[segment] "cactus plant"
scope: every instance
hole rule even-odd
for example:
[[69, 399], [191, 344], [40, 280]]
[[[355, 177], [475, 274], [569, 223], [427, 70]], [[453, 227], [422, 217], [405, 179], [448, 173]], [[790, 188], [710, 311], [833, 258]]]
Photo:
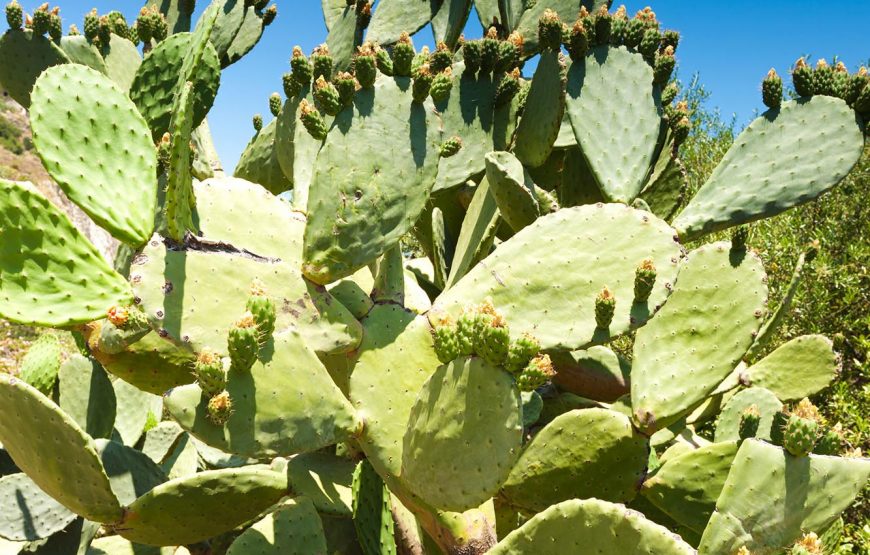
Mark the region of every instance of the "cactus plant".
[[[264, 1], [213, 0], [191, 31], [192, 1], [148, 2], [131, 28], [119, 12], [86, 15], [83, 35], [57, 37], [58, 14], [42, 6], [27, 21], [14, 0], [6, 7], [10, 28], [0, 40], [0, 84], [30, 110], [36, 150], [53, 179], [97, 223], [125, 244], [112, 267], [55, 206], [28, 184], [0, 180], [0, 316], [82, 334], [85, 352], [67, 356], [49, 333], [32, 348], [17, 377], [0, 374], [0, 444], [16, 471], [0, 478], [0, 539], [15, 542], [72, 540], [96, 552], [145, 552], [145, 545], [245, 553], [566, 553], [591, 544], [601, 553], [724, 554], [805, 549], [853, 501], [870, 477], [870, 460], [844, 455], [838, 424], [818, 421], [807, 400], [786, 414], [783, 407], [827, 387], [839, 367], [831, 342], [822, 336], [798, 337], [760, 357], [791, 304], [807, 256], [799, 260], [784, 302], [768, 316], [766, 274], [741, 227], [733, 242], [689, 243], [810, 201], [837, 185], [863, 150], [867, 101], [866, 71], [849, 75], [842, 66], [796, 64], [792, 76], [799, 99], [783, 102], [781, 80], [772, 70], [762, 84], [763, 102], [770, 108], [746, 129], [701, 189], [688, 199], [679, 147], [690, 130], [688, 110], [671, 78], [680, 34], [663, 29], [649, 7], [631, 18], [600, 0], [491, 1], [323, 0], [329, 35], [309, 56], [295, 46], [280, 94], [269, 98], [272, 122], [253, 117], [255, 132], [231, 178], [211, 151], [207, 119], [224, 69], [253, 48], [277, 12]], [[438, 41], [435, 51], [416, 50], [412, 35], [431, 22]], [[473, 4], [487, 32], [480, 40], [460, 36]], [[401, 245], [411, 235], [423, 256], [408, 260]], [[523, 74], [523, 61], [541, 54], [534, 74]], [[708, 424], [713, 441], [695, 433]]]

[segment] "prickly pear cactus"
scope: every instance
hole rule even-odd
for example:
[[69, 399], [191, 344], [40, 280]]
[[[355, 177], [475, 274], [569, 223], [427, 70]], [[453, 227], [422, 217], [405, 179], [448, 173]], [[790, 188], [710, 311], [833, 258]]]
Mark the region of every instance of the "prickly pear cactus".
[[[836, 186], [862, 153], [870, 102], [868, 72], [798, 60], [791, 76], [798, 98], [784, 102], [784, 80], [771, 69], [761, 84], [762, 101], [769, 109], [744, 131], [705, 184], [689, 199], [679, 147], [691, 130], [687, 105], [672, 78], [680, 34], [664, 29], [649, 7], [632, 15], [603, 1], [322, 0], [328, 36], [309, 54], [296, 46], [268, 104], [273, 120], [254, 115], [254, 135], [230, 178], [215, 155], [207, 120], [224, 69], [252, 50], [278, 13], [263, 0], [214, 0], [197, 12], [193, 0], [150, 1], [136, 14], [88, 12], [82, 30], [63, 37], [59, 9], [44, 4], [29, 14], [14, 0], [5, 8], [9, 28], [0, 40], [0, 85], [29, 110], [37, 154], [71, 201], [125, 245], [110, 262], [31, 184], [0, 180], [0, 317], [48, 328], [13, 375], [0, 374], [0, 551], [12, 553], [358, 553], [653, 554], [816, 553], [827, 530], [870, 480], [870, 461], [846, 450], [840, 423], [822, 421], [809, 398], [831, 383], [839, 367], [831, 340], [815, 334], [766, 348], [791, 305], [806, 257], [800, 259], [782, 305], [768, 311], [765, 268], [740, 227], [732, 242], [690, 242], [809, 202]], [[473, 10], [486, 30], [480, 39], [461, 35]], [[414, 34], [430, 25], [438, 42], [430, 52]], [[71, 331], [81, 352], [67, 353], [57, 338]], [[535, 72], [524, 72], [524, 62], [540, 54]]]

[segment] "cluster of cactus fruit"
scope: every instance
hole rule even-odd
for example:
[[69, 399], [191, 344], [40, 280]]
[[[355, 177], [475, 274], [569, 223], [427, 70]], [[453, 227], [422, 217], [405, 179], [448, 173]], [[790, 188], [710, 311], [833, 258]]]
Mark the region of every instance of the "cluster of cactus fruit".
[[[592, 545], [599, 554], [822, 554], [837, 538], [842, 513], [870, 480], [870, 461], [843, 441], [839, 424], [823, 422], [807, 398], [829, 386], [840, 366], [829, 339], [812, 334], [769, 348], [815, 251], [801, 255], [782, 301], [769, 311], [765, 268], [749, 244], [746, 225], [816, 199], [841, 181], [863, 153], [870, 88], [866, 71], [797, 62], [792, 76], [798, 99], [784, 102], [783, 82], [772, 70], [761, 86], [768, 111], [747, 127], [701, 189], [689, 198], [679, 147], [690, 132], [688, 107], [672, 77], [679, 34], [663, 29], [649, 7], [632, 17], [602, 1], [448, 2], [323, 0], [328, 39], [308, 56], [294, 47], [281, 94], [269, 97], [270, 121], [253, 116], [254, 134], [230, 178], [215, 155], [207, 120], [224, 69], [252, 49], [277, 12], [259, 0], [212, 0], [192, 29], [193, 2], [148, 2], [131, 28], [119, 12], [87, 16], [84, 35], [58, 36], [59, 12], [43, 6], [27, 19], [15, 0], [6, 7], [10, 28], [0, 39], [0, 85], [28, 110], [37, 154], [65, 195], [120, 243], [111, 263], [32, 185], [0, 179], [0, 317], [59, 330], [76, 338], [77, 352], [66, 352], [52, 331], [33, 344], [17, 375], [0, 375], [0, 551], [52, 553], [526, 553], [571, 553]], [[461, 36], [473, 10], [487, 32], [476, 41]], [[411, 36], [431, 25], [436, 48], [415, 50]], [[423, 254], [409, 259], [402, 241], [411, 235]], [[734, 229], [732, 241], [709, 242], [710, 233]]]

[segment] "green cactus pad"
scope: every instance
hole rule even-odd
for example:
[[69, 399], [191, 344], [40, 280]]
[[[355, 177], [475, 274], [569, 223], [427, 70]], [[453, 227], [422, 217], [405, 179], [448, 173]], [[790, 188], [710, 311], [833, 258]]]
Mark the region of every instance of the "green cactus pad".
[[124, 306], [132, 303], [132, 292], [123, 278], [112, 269], [93, 245], [74, 227], [65, 214], [55, 207], [30, 184], [0, 180], [0, 221], [4, 222], [0, 244], [0, 315], [18, 323], [60, 327], [83, 323], [103, 317], [111, 306], [118, 305]]
[[164, 209], [162, 215], [166, 221], [166, 233], [177, 242], [183, 242], [187, 233], [197, 231], [192, 216], [192, 210], [195, 206], [195, 198], [192, 191], [192, 156], [191, 147], [194, 93], [192, 83], [187, 81], [181, 85], [173, 103], [170, 130], [171, 138], [167, 168]]
[[[200, 464], [200, 456], [204, 461], [206, 457], [203, 453], [205, 444], [195, 442], [193, 437], [188, 434], [184, 434], [168, 456], [160, 466], [166, 474], [171, 480], [193, 476], [199, 470]], [[218, 468], [231, 468], [242, 466], [248, 459], [241, 459], [237, 457], [233, 464], [222, 465], [224, 464], [212, 465]], [[217, 453], [224, 453], [215, 449]], [[236, 457], [234, 456], [224, 455], [228, 457]]]
[[431, 113], [431, 105], [413, 102], [408, 78], [393, 78], [380, 75], [373, 89], [358, 90], [353, 104], [337, 115], [331, 131], [318, 155], [308, 200], [309, 218], [305, 232], [303, 273], [314, 282], [325, 284], [347, 276], [375, 259], [392, 246], [410, 229], [428, 199], [438, 168], [440, 136], [440, 120]]
[[[514, 26], [524, 39], [524, 57], [530, 57], [537, 53], [540, 49], [538, 37], [538, 29], [539, 21], [546, 10], [550, 9], [555, 11], [563, 22], [570, 27], [577, 18], [580, 6], [584, 6], [592, 14], [596, 13], [601, 6], [610, 4], [605, 0], [556, 0], [530, 2], [521, 2], [529, 8], [514, 16], [517, 22]], [[499, 13], [497, 7], [495, 13]], [[516, 5], [515, 1], [511, 3]], [[489, 23], [483, 26], [487, 27]]]
[[391, 44], [397, 41], [402, 32], [413, 34], [428, 24], [438, 11], [440, 3], [430, 0], [381, 0], [374, 11], [365, 40], [381, 44]]
[[454, 155], [440, 160], [437, 178], [433, 190], [438, 191], [458, 186], [485, 170], [484, 156], [491, 151], [507, 150], [516, 125], [517, 101], [495, 108], [494, 101], [498, 80], [487, 74], [470, 75], [466, 73], [464, 64], [458, 63], [453, 66], [454, 83], [449, 98], [435, 105], [442, 115], [444, 137], [461, 137], [463, 147]]
[[541, 213], [535, 195], [535, 185], [520, 161], [511, 152], [493, 152], [486, 155], [486, 177], [489, 184], [490, 194], [494, 197], [501, 216], [514, 231], [519, 231], [534, 222]]
[[753, 385], [765, 388], [773, 392], [781, 401], [795, 401], [815, 394], [829, 385], [838, 373], [839, 365], [831, 340], [821, 335], [809, 335], [794, 338], [748, 368], [745, 372]]
[[102, 367], [95, 361], [75, 353], [61, 365], [58, 375], [59, 381], [58, 405], [92, 438], [109, 438], [115, 425], [116, 400], [112, 384]]
[[714, 390], [738, 363], [751, 344], [763, 318], [767, 296], [766, 276], [761, 260], [752, 252], [730, 250], [730, 243], [720, 242], [703, 246], [689, 253], [681, 266], [674, 291], [661, 311], [636, 335], [631, 379], [631, 397], [635, 421], [643, 430], [656, 431], [673, 423]]
[[432, 342], [430, 327], [425, 317], [393, 304], [374, 305], [371, 311], [362, 321], [364, 330], [363, 339], [358, 350], [359, 356], [350, 378], [350, 400], [365, 424], [359, 443], [369, 460], [381, 476], [400, 476], [402, 460], [403, 439], [410, 413], [421, 387], [439, 364]]
[[332, 551], [327, 551], [327, 541], [325, 537], [321, 518], [311, 500], [304, 497], [299, 497], [284, 504], [254, 524], [237, 538], [227, 551], [227, 555], [320, 555]]
[[[206, 346], [220, 354], [227, 354], [227, 330], [243, 315], [251, 284], [258, 278], [278, 307], [276, 330], [298, 329], [312, 348], [325, 353], [344, 352], [356, 346], [360, 337], [360, 327], [349, 312], [329, 295], [324, 288], [311, 284], [300, 277], [291, 236], [284, 236], [278, 244], [270, 249], [283, 248], [286, 258], [263, 258], [270, 254], [250, 256], [260, 244], [264, 236], [257, 234], [252, 239], [222, 252], [211, 252], [204, 250], [171, 250], [155, 236], [131, 266], [131, 279], [142, 306], [155, 328], [199, 352]], [[220, 241], [222, 237], [241, 236], [249, 229], [232, 226], [221, 235], [212, 233], [213, 241]], [[268, 229], [268, 233], [290, 228], [293, 224], [285, 221], [281, 228]], [[293, 214], [286, 211], [287, 220], [292, 220]]]
[[156, 426], [146, 432], [141, 452], [147, 456], [156, 463], [162, 463], [181, 439], [181, 437], [184, 432], [178, 424], [169, 420], [161, 422]]
[[116, 380], [111, 383], [115, 392], [116, 404], [115, 429], [125, 445], [131, 446], [136, 444], [143, 433], [148, 420], [149, 412], [155, 415], [162, 415], [162, 398], [143, 391], [122, 380]]
[[502, 488], [500, 495], [510, 504], [532, 513], [541, 511], [554, 504], [572, 498], [594, 498], [616, 502], [628, 502], [635, 496], [645, 473], [649, 442], [645, 437], [634, 431], [629, 418], [615, 411], [594, 408], [582, 410], [574, 410], [558, 416], [538, 433], [524, 449]]
[[176, 386], [192, 383], [195, 379], [191, 371], [195, 357], [193, 352], [160, 337], [157, 332], [151, 332], [119, 353], [107, 354], [91, 348], [91, 353], [103, 366], [105, 370], [139, 389], [152, 394], [159, 395]]
[[[860, 158], [864, 145], [861, 120], [842, 100], [826, 96], [814, 96], [784, 103], [781, 108], [768, 110], [748, 126], [737, 138], [707, 181], [674, 221], [674, 226], [685, 239], [693, 239], [708, 233], [775, 215], [795, 206], [817, 198], [841, 181]], [[792, 153], [786, 157], [780, 153]]]
[[246, 11], [244, 19], [241, 26], [232, 43], [225, 54], [221, 59], [221, 67], [226, 67], [239, 60], [246, 54], [252, 50], [254, 46], [258, 43], [263, 33], [264, 27], [262, 14], [258, 14], [254, 6], [249, 6]]
[[44, 333], [29, 347], [19, 366], [19, 377], [45, 395], [50, 397], [58, 378], [58, 374], [61, 364], [62, 349], [57, 335], [50, 333]]
[[473, 3], [471, 0], [445, 0], [437, 12], [433, 17], [431, 22], [434, 37], [436, 42], [443, 42], [448, 45], [451, 49], [455, 48], [464, 29], [467, 22], [471, 7]]
[[742, 443], [699, 547], [699, 553], [735, 553], [742, 545], [754, 553], [776, 552], [790, 545], [807, 531], [822, 530], [851, 504], [870, 479], [870, 458], [845, 458], [813, 455], [799, 458], [793, 457], [782, 449], [757, 440], [747, 440]]
[[353, 56], [357, 51], [357, 47], [362, 43], [363, 29], [359, 27], [357, 13], [355, 7], [351, 5], [345, 8], [338, 19], [330, 26], [326, 41], [330, 54], [334, 60], [334, 72], [350, 70]]
[[717, 420], [715, 432], [715, 442], [731, 441], [739, 439], [739, 432], [740, 422], [744, 411], [753, 406], [760, 412], [760, 420], [756, 437], [767, 441], [771, 440], [771, 430], [776, 414], [782, 410], [783, 404], [774, 393], [761, 387], [751, 387], [735, 394], [724, 406]]
[[[481, 302], [488, 296], [509, 323], [513, 338], [528, 333], [538, 339], [543, 349], [571, 350], [605, 341], [645, 322], [667, 297], [676, 276], [680, 247], [674, 240], [674, 231], [667, 224], [651, 215], [618, 204], [566, 208], [541, 218], [502, 244], [434, 303], [429, 319], [435, 319], [445, 312], [457, 317], [463, 307]], [[658, 272], [654, 289], [647, 303], [632, 303], [635, 268], [646, 258], [652, 259]], [[605, 285], [613, 292], [617, 301], [615, 315], [609, 330], [597, 329], [594, 314], [595, 297]], [[565, 276], [558, 284], [552, 283], [552, 275]]]
[[73, 420], [59, 409], [53, 402], [22, 381], [6, 374], [0, 374], [0, 403], [4, 408], [4, 418], [0, 419], [0, 441], [17, 466], [29, 476], [40, 488], [74, 512], [91, 520], [109, 523], [119, 520], [122, 515], [121, 506], [113, 493], [92, 439], [83, 432]]
[[639, 199], [645, 201], [653, 213], [662, 218], [667, 220], [671, 219], [679, 208], [688, 185], [686, 171], [680, 159], [670, 154], [672, 143], [665, 143], [663, 151], [652, 170], [652, 174], [640, 194]]
[[328, 291], [358, 319], [362, 319], [371, 309], [374, 304], [369, 294], [372, 288], [374, 281], [370, 270], [367, 266], [359, 270], [352, 275], [327, 286]]
[[[494, 495], [507, 477], [519, 453], [522, 438], [521, 405], [520, 395], [510, 374], [498, 367], [494, 367], [475, 357], [462, 357], [439, 367], [423, 386], [410, 413], [404, 438], [401, 480], [414, 493], [430, 504], [448, 510], [462, 511], [478, 506]], [[485, 441], [486, 449], [480, 449], [480, 441]]]
[[[153, 139], [159, 139], [169, 128], [173, 99], [177, 91], [179, 75], [193, 40], [193, 35], [189, 33], [179, 33], [169, 37], [149, 52], [136, 73], [130, 92], [130, 97], [149, 124]], [[203, 120], [214, 102], [220, 82], [220, 64], [214, 48], [206, 47], [201, 63], [196, 66], [191, 81], [193, 85], [193, 128], [197, 127]]]
[[12, 541], [30, 541], [46, 538], [63, 529], [75, 519], [77, 516], [44, 492], [23, 472], [0, 477], [0, 503], [5, 508], [0, 514], [0, 537]]
[[226, 67], [228, 60], [226, 55], [232, 44], [239, 32], [245, 19], [247, 3], [243, 0], [225, 0], [217, 15], [212, 33], [209, 39], [222, 63], [222, 67]]
[[[30, 115], [34, 143], [46, 169], [71, 200], [83, 209], [94, 221], [120, 240], [135, 246], [145, 242], [153, 230], [157, 195], [156, 164], [155, 152], [146, 123], [126, 94], [107, 77], [92, 69], [78, 64], [67, 64], [46, 70], [37, 81], [33, 91]], [[76, 95], [69, 95], [70, 88], [75, 89]]]
[[96, 444], [103, 465], [109, 478], [112, 490], [123, 505], [128, 505], [157, 486], [165, 482], [167, 478], [162, 469], [146, 455], [140, 451], [114, 441], [99, 439]]
[[181, 555], [187, 551], [178, 550], [174, 547], [165, 547], [145, 546], [140, 544], [136, 544], [119, 536], [107, 536], [94, 540], [88, 548], [86, 555]]
[[104, 60], [99, 50], [93, 45], [82, 35], [71, 35], [62, 37], [60, 44], [61, 47], [72, 63], [85, 65], [105, 75], [108, 75], [108, 69]]
[[629, 392], [629, 377], [631, 369], [631, 363], [605, 346], [594, 346], [586, 350], [567, 352], [556, 352], [551, 355], [556, 373], [553, 381], [564, 390], [580, 396], [605, 402], [612, 402]]
[[581, 553], [593, 546], [599, 555], [624, 555], [628, 553], [635, 555], [694, 555], [696, 551], [667, 529], [646, 519], [642, 514], [620, 505], [595, 499], [565, 501], [552, 506], [532, 518], [519, 528], [510, 533], [488, 552], [492, 555], [531, 553], [538, 555], [562, 555], [566, 553]]
[[125, 93], [129, 92], [133, 83], [136, 73], [142, 62], [142, 58], [136, 46], [129, 40], [112, 33], [108, 47], [100, 48], [107, 70], [106, 74]]
[[64, 64], [68, 64], [70, 60], [63, 50], [50, 40], [42, 36], [34, 36], [30, 30], [10, 30], [2, 35], [0, 39], [0, 83], [9, 96], [25, 108], [29, 108], [31, 103], [31, 92], [37, 79], [43, 71], [53, 66]]
[[522, 117], [516, 131], [513, 151], [518, 159], [527, 167], [537, 167], [543, 165], [549, 157], [558, 134], [565, 110], [565, 67], [560, 59], [561, 53], [549, 51], [542, 53], [529, 90]]
[[315, 355], [297, 334], [290, 332], [277, 337], [264, 348], [263, 361], [255, 363], [249, 372], [230, 371], [226, 388], [232, 400], [233, 411], [224, 427], [215, 425], [207, 417], [208, 398], [203, 395], [198, 385], [192, 384], [171, 390], [165, 398], [165, 406], [176, 421], [186, 430], [206, 444], [228, 452], [261, 459], [313, 450], [344, 440], [359, 431], [361, 423], [350, 406]]
[[660, 131], [661, 108], [653, 90], [652, 71], [641, 55], [629, 52], [625, 47], [599, 46], [591, 50], [582, 63], [573, 63], [568, 73], [567, 110], [576, 139], [603, 195], [609, 200], [629, 203], [640, 193], [653, 160]]
[[190, 28], [192, 12], [190, 8], [195, 5], [188, 0], [148, 0], [145, 5], [149, 7], [156, 7], [165, 17], [167, 22], [169, 34], [188, 32]]
[[[284, 173], [293, 185], [293, 206], [304, 211], [307, 207], [308, 192], [313, 176], [313, 169], [316, 158], [322, 145], [322, 141], [313, 138], [301, 122], [299, 118], [299, 103], [303, 98], [310, 102], [314, 102], [307, 85], [298, 97], [287, 100], [277, 119], [275, 146], [279, 163]], [[328, 128], [332, 122], [332, 116], [324, 115], [325, 124]]]
[[449, 275], [444, 288], [450, 288], [461, 279], [468, 271], [488, 254], [492, 247], [499, 222], [499, 211], [494, 198], [490, 191], [488, 180], [484, 178], [476, 188], [474, 194], [463, 219], [459, 235], [457, 239]]
[[391, 506], [391, 496], [390, 491], [368, 461], [364, 459], [357, 466], [353, 475], [353, 520], [363, 553], [374, 555], [396, 555], [397, 549], [394, 537], [394, 522]]
[[355, 463], [349, 459], [322, 452], [304, 453], [288, 460], [287, 470], [290, 488], [295, 493], [311, 500], [320, 513], [342, 517], [351, 517], [353, 513], [352, 507], [353, 503], [352, 483]]
[[641, 491], [642, 495], [680, 524], [700, 533], [704, 530], [711, 515], [738, 450], [738, 441], [728, 441], [723, 443], [716, 443], [695, 449], [669, 459], [644, 482]]
[[240, 468], [205, 471], [192, 476], [167, 482], [158, 486], [139, 498], [128, 507], [123, 520], [117, 528], [119, 534], [129, 540], [148, 545], [181, 545], [195, 543], [232, 529], [254, 518], [275, 503], [288, 492], [286, 475], [270, 470], [266, 466], [258, 465]]
[[278, 159], [278, 151], [276, 147], [276, 136], [277, 120], [272, 120], [251, 139], [241, 156], [234, 171], [235, 176], [263, 186], [267, 190], [276, 195], [291, 188], [292, 184], [283, 172]]

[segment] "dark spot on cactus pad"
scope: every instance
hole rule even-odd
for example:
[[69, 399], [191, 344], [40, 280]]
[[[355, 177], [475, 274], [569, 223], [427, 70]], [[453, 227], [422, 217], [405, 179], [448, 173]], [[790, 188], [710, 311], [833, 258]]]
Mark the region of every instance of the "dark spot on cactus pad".
[[140, 297], [136, 296], [133, 300], [134, 304], [137, 305], [141, 304], [142, 301]]
[[354, 194], [355, 200], [357, 201], [361, 200], [363, 194], [361, 190], [357, 189]]
[[158, 310], [157, 312], [156, 310], [156, 315], [158, 318], [162, 318], [164, 317], [164, 313], [162, 310]]
[[141, 275], [135, 274], [137, 275], [132, 275], [130, 279], [131, 283], [136, 284], [140, 283], [142, 278]]
[[163, 290], [164, 294], [170, 294], [173, 290], [174, 286], [173, 286], [172, 282], [167, 280], [163, 286]]
[[144, 265], [148, 260], [148, 256], [143, 253], [140, 253], [133, 258], [131, 262], [132, 265]]
[[166, 338], [169, 336], [169, 332], [165, 329], [161, 328], [162, 329], [158, 330], [158, 335], [162, 338]]

